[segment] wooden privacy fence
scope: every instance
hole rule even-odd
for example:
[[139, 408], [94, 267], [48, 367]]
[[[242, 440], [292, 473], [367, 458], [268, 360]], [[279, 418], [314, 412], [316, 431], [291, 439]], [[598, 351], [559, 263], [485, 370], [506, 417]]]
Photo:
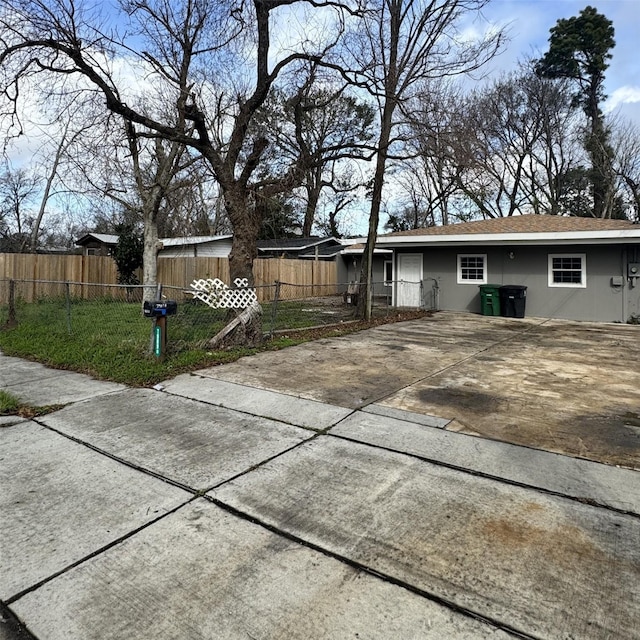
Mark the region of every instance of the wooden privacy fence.
[[[0, 281], [37, 281], [32, 287], [21, 286], [21, 297], [27, 301], [46, 295], [58, 295], [59, 283], [67, 282], [117, 285], [117, 271], [115, 263], [111, 257], [97, 256], [31, 254], [0, 254]], [[276, 282], [286, 283], [290, 285], [304, 287], [307, 295], [319, 296], [335, 293], [337, 286], [337, 264], [331, 261], [297, 260], [273, 258], [269, 259], [255, 259], [254, 272], [256, 286], [272, 285]], [[164, 286], [188, 289], [191, 282], [196, 279], [218, 278], [229, 285], [229, 266], [227, 258], [216, 258], [198, 257], [194, 258], [162, 258], [158, 260], [158, 282]], [[73, 296], [85, 297], [84, 287], [74, 287]], [[261, 298], [270, 299], [273, 287], [265, 287]], [[0, 286], [0, 303], [5, 302], [4, 298], [7, 287]], [[42, 282], [51, 284], [49, 294]]]
[[116, 265], [113, 259], [109, 257], [94, 256], [34, 254], [0, 253], [0, 280], [39, 280], [67, 282], [93, 282], [103, 284], [117, 284], [117, 272]]

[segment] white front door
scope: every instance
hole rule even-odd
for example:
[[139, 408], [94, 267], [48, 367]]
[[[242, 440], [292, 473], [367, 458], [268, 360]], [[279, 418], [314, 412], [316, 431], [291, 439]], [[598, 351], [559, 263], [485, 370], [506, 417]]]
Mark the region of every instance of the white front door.
[[423, 264], [423, 258], [422, 254], [410, 254], [400, 253], [398, 256], [398, 270], [396, 280], [396, 305], [399, 307], [405, 307], [418, 308], [422, 306], [421, 291], [421, 287]]

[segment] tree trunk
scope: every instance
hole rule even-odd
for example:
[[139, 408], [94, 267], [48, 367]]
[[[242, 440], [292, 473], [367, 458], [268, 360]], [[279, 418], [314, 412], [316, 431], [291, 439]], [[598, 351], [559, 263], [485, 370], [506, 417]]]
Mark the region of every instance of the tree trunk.
[[159, 250], [159, 245], [157, 225], [156, 220], [145, 215], [143, 237], [144, 246], [143, 249], [143, 300], [148, 301], [155, 298], [157, 286], [157, 258]]
[[[391, 128], [389, 124], [384, 146], [378, 150], [372, 195], [372, 199], [367, 240], [364, 251], [360, 280], [360, 294], [358, 298], [358, 316], [370, 321], [372, 315], [373, 295], [373, 260], [378, 228], [380, 211], [388, 142]], [[381, 138], [383, 138], [383, 132], [381, 132]]]
[[254, 303], [234, 314], [234, 316], [220, 332], [207, 342], [207, 348], [220, 349], [232, 348], [239, 345], [248, 346], [258, 346], [262, 341], [263, 337], [261, 324], [262, 314], [262, 309], [259, 303]]
[[58, 148], [57, 151], [52, 168], [47, 178], [44, 191], [40, 203], [38, 213], [34, 222], [31, 234], [30, 249], [32, 253], [36, 253], [38, 246], [38, 238], [40, 229], [50, 195], [53, 182], [57, 174], [58, 167], [62, 153], [63, 143], [61, 143]]
[[373, 293], [373, 259], [380, 213], [385, 170], [392, 127], [392, 121], [396, 103], [391, 97], [387, 97], [384, 105], [376, 161], [376, 167], [372, 191], [372, 199], [369, 220], [368, 234], [364, 252], [360, 280], [360, 294], [358, 298], [358, 316], [370, 321], [372, 315]]
[[322, 168], [318, 167], [313, 171], [307, 173], [307, 183], [306, 187], [307, 195], [307, 202], [302, 232], [303, 237], [310, 237], [314, 221], [316, 216], [317, 208], [322, 188]]
[[[259, 221], [250, 208], [243, 188], [239, 184], [225, 188], [225, 204], [233, 230], [232, 248], [229, 257], [230, 287], [235, 287], [237, 279], [245, 280], [249, 288], [253, 288], [255, 284], [253, 269], [253, 263], [257, 253], [257, 238], [259, 230]], [[259, 304], [253, 304], [244, 309], [230, 310], [227, 326], [208, 343], [208, 348], [224, 348], [241, 345], [251, 347], [259, 346], [263, 342], [262, 323], [262, 310]]]

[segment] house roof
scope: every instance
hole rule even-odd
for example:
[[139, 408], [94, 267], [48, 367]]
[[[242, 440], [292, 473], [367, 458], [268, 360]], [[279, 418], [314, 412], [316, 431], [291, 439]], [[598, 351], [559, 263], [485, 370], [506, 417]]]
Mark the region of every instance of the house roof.
[[331, 258], [341, 253], [344, 247], [340, 244], [329, 244], [325, 243], [325, 244], [310, 247], [303, 250], [298, 253], [298, 258], [310, 258], [312, 259], [316, 257]]
[[271, 240], [260, 240], [257, 244], [259, 251], [299, 251], [330, 242], [338, 242], [336, 238], [329, 236], [327, 237], [305, 237], [287, 238]]
[[[223, 240], [232, 238], [232, 235], [219, 235], [215, 236], [192, 236], [168, 238], [164, 238], [158, 239], [165, 247], [169, 247], [191, 245], [201, 244]], [[82, 245], [90, 241], [97, 241], [109, 245], [116, 245], [119, 239], [118, 235], [94, 233], [88, 233], [76, 241], [76, 245]]]
[[86, 234], [76, 241], [75, 245], [83, 245], [91, 241], [97, 241], [107, 245], [114, 245], [114, 246], [118, 243], [119, 237], [118, 235], [95, 233]]
[[522, 215], [480, 220], [443, 226], [437, 226], [393, 233], [388, 236], [469, 234], [486, 233], [523, 233], [577, 231], [593, 231], [623, 229], [634, 228], [634, 223], [627, 220], [620, 220], [578, 217], [567, 217], [563, 216], [526, 214]]
[[162, 238], [159, 240], [165, 248], [168, 247], [182, 246], [202, 244], [211, 242], [215, 242], [227, 239], [231, 239], [233, 235], [219, 235], [215, 236], [192, 236], [168, 238]]
[[517, 216], [489, 219], [451, 225], [424, 228], [378, 236], [377, 245], [388, 245], [413, 246], [425, 244], [491, 244], [514, 243], [542, 244], [579, 243], [589, 244], [594, 243], [636, 242], [640, 240], [640, 225], [627, 220], [619, 220], [529, 214]]
[[[365, 243], [361, 243], [357, 242], [348, 245], [342, 249], [341, 253], [344, 255], [359, 255], [364, 253]], [[375, 247], [374, 250], [374, 254], [389, 254], [393, 252], [391, 249], [382, 249]]]

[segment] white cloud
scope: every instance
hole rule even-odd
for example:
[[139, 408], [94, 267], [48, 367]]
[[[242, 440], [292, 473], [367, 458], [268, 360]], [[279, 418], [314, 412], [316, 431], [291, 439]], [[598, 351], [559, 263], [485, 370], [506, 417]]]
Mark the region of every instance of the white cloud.
[[640, 87], [636, 86], [631, 86], [625, 85], [615, 90], [606, 101], [604, 110], [608, 113], [615, 110], [621, 106], [627, 104], [640, 102]]

